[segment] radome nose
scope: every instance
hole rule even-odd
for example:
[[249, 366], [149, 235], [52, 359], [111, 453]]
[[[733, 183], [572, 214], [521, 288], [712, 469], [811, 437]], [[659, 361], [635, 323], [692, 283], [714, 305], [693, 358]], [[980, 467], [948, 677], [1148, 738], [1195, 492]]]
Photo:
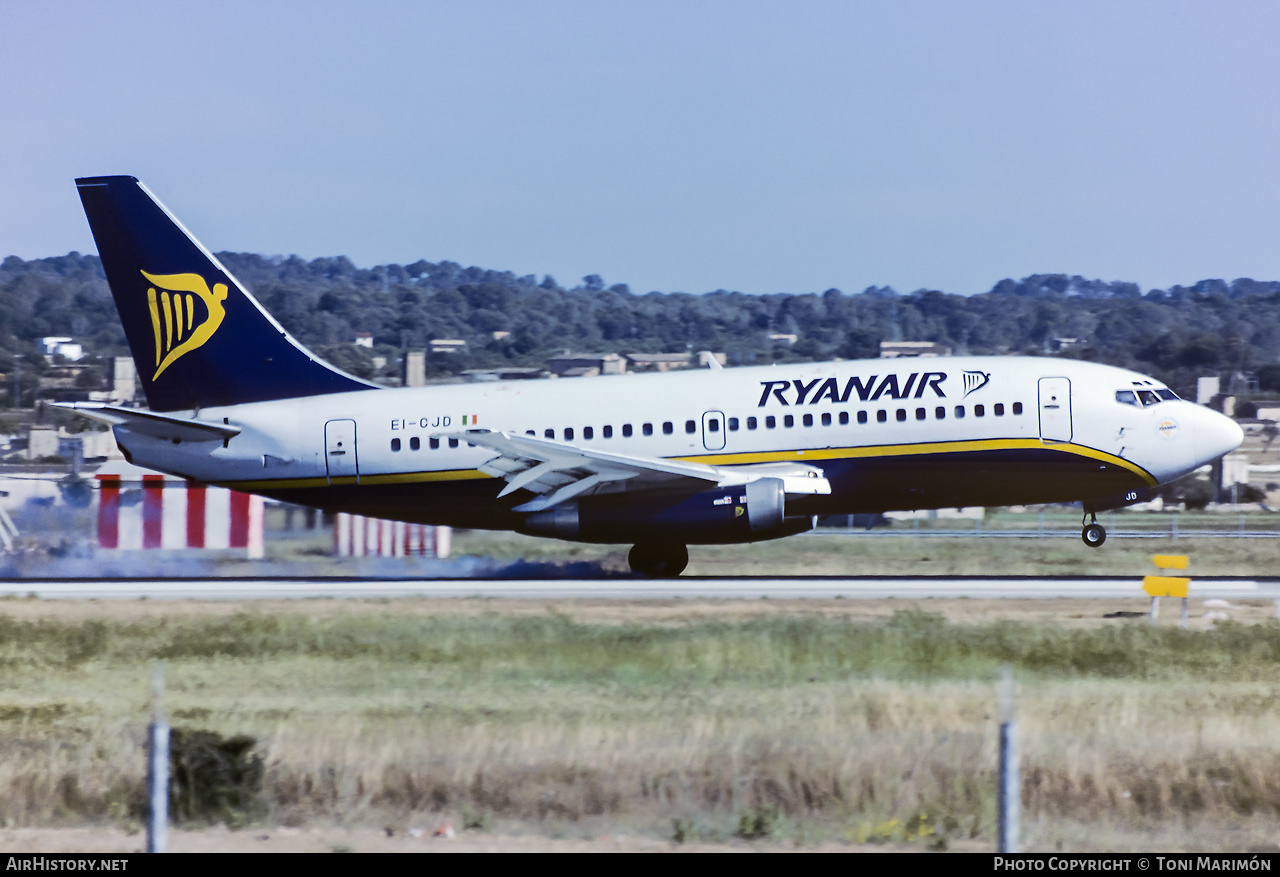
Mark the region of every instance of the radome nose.
[[1244, 434], [1242, 428], [1232, 419], [1206, 408], [1200, 408], [1194, 424], [1194, 450], [1197, 466], [1216, 459], [1236, 449], [1243, 442]]

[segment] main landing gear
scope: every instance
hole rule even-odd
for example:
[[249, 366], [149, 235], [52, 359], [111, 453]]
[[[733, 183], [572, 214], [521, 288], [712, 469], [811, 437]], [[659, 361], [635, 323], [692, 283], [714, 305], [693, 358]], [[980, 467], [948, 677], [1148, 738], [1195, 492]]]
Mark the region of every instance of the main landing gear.
[[671, 578], [679, 576], [687, 565], [689, 557], [686, 546], [681, 544], [661, 543], [638, 543], [630, 551], [628, 557], [629, 565], [634, 572], [649, 578]]
[[1081, 537], [1084, 544], [1092, 548], [1097, 548], [1102, 546], [1106, 540], [1106, 532], [1104, 527], [1097, 523], [1096, 513], [1090, 513], [1090, 523], [1083, 526]]

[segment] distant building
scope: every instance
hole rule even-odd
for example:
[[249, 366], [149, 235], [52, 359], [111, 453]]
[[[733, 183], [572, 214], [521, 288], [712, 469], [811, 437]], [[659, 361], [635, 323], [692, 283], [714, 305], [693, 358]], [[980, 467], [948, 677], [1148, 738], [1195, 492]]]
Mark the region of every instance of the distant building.
[[880, 358], [889, 358], [932, 357], [951, 356], [952, 348], [943, 344], [932, 342], [884, 341], [880, 343]]
[[136, 366], [132, 358], [123, 356], [113, 358], [113, 375], [110, 401], [116, 404], [122, 404], [132, 402], [137, 394], [137, 377]]
[[493, 369], [470, 369], [462, 371], [461, 375], [467, 382], [480, 382], [543, 379], [553, 377], [549, 370], [537, 368], [502, 367]]
[[425, 387], [425, 351], [409, 351], [404, 354], [403, 369], [403, 387]]
[[719, 365], [724, 365], [728, 359], [724, 353], [712, 353], [707, 350], [696, 353], [659, 353], [655, 354], [637, 353], [624, 353], [628, 370], [634, 372], [664, 372], [672, 370], [708, 367], [708, 358], [714, 358]]
[[468, 343], [462, 339], [431, 339], [429, 342], [429, 348], [431, 353], [453, 353], [465, 351]]
[[69, 361], [78, 361], [84, 357], [82, 345], [73, 342], [72, 337], [62, 336], [48, 336], [41, 339], [41, 346], [45, 355], [50, 357], [58, 355]]
[[[72, 434], [63, 427], [33, 425], [29, 427], [22, 455], [26, 460], [32, 461], [51, 456], [60, 456], [70, 460], [75, 453], [80, 453], [83, 458], [108, 458], [123, 459], [112, 432], [108, 430], [98, 432], [94, 431]], [[22, 447], [23, 443], [19, 440], [16, 447]]]
[[563, 355], [551, 358], [547, 363], [550, 371], [560, 377], [581, 377], [603, 375], [622, 374], [626, 372], [627, 360], [615, 353], [599, 354], [572, 354], [567, 352]]
[[776, 345], [781, 344], [794, 345], [798, 339], [798, 335], [793, 333], [773, 333], [768, 336], [769, 341]]
[[354, 344], [357, 346], [367, 348], [372, 348], [373, 344], [373, 337], [371, 333], [365, 332], [358, 332], [355, 336]]
[[59, 447], [59, 431], [57, 427], [49, 426], [30, 426], [26, 456], [28, 460], [35, 460], [45, 457], [57, 455]]
[[68, 335], [48, 335], [40, 340], [40, 349], [45, 352], [45, 356], [60, 356], [67, 360], [74, 362], [84, 359], [84, 349], [80, 344], [74, 343]]
[[1197, 404], [1206, 405], [1210, 404], [1214, 397], [1218, 395], [1220, 391], [1220, 379], [1216, 376], [1205, 376], [1197, 378], [1197, 387], [1196, 400]]

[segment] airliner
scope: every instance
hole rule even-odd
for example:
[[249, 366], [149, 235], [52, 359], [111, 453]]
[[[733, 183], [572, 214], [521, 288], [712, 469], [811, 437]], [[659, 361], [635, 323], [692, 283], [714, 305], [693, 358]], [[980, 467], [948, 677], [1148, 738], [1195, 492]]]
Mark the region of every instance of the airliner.
[[1159, 487], [1237, 448], [1244, 435], [1234, 420], [1178, 397], [1159, 380], [1120, 368], [1056, 358], [972, 356], [845, 361], [571, 379], [381, 388], [326, 364], [292, 337], [208, 250], [133, 176], [106, 176], [76, 180], [149, 408], [66, 402], [77, 413], [110, 425], [121, 452], [132, 464], [322, 510], [457, 527], [499, 529], [580, 542], [629, 544], [632, 571], [650, 577], [677, 576], [686, 568], [689, 544], [751, 543], [810, 531], [819, 516], [957, 507], [1079, 502], [1083, 542], [1096, 549], [1107, 538], [1096, 513], [1148, 500]]

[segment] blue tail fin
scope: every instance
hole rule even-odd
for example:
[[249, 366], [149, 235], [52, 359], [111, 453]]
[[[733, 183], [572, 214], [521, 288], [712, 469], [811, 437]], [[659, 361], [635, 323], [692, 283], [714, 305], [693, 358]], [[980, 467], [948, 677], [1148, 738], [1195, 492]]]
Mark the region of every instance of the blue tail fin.
[[320, 360], [289, 335], [240, 284], [221, 263], [192, 236], [135, 177], [111, 176], [75, 180], [150, 408], [156, 411], [174, 411], [367, 389], [374, 387]]

